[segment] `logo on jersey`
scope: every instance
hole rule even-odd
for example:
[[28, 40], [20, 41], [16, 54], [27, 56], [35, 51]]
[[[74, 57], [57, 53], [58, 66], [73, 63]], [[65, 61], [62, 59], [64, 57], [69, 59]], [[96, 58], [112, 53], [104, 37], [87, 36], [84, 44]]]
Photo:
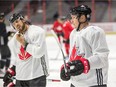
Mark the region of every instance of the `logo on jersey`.
[[32, 56], [32, 55], [25, 51], [22, 45], [20, 49], [20, 54], [18, 54], [18, 55], [21, 60], [25, 60]]
[[74, 46], [71, 53], [70, 60], [70, 61], [74, 60], [75, 56], [76, 56], [76, 52], [77, 50], [75, 44]]
[[78, 46], [77, 48], [75, 44], [74, 46], [71, 53], [70, 57], [70, 61], [77, 60], [83, 57], [85, 54], [83, 53], [80, 54], [80, 51]]

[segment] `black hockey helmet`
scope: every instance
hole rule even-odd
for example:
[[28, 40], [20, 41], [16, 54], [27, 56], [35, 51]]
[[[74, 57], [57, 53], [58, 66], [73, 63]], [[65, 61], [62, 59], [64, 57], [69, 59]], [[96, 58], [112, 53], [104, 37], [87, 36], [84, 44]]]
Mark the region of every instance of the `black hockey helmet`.
[[74, 7], [70, 9], [70, 14], [75, 15], [79, 16], [78, 17], [83, 14], [86, 15], [88, 22], [90, 19], [92, 10], [91, 12], [91, 9], [86, 5], [79, 5], [78, 7]]
[[11, 24], [12, 23], [16, 20], [19, 19], [23, 20], [24, 18], [24, 16], [19, 13], [14, 13], [10, 18], [9, 20]]
[[86, 5], [78, 5], [80, 6], [76, 7], [70, 9], [70, 13], [74, 15], [79, 14], [91, 14], [91, 9]]

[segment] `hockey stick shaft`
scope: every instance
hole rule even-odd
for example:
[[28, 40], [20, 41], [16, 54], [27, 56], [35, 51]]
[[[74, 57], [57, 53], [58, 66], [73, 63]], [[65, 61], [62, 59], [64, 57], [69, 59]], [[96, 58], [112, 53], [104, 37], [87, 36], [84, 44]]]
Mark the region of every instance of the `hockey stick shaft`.
[[[48, 81], [53, 82], [61, 82], [61, 80], [57, 79], [47, 79]], [[17, 78], [14, 77], [10, 78], [15, 80]], [[0, 77], [0, 79], [3, 79], [5, 77]]]
[[58, 40], [58, 38], [54, 31], [52, 29], [51, 31], [55, 39], [56, 40], [59, 47], [62, 53], [64, 65], [65, 72], [66, 72], [67, 74], [68, 70], [66, 66], [66, 62], [64, 53], [60, 43]]

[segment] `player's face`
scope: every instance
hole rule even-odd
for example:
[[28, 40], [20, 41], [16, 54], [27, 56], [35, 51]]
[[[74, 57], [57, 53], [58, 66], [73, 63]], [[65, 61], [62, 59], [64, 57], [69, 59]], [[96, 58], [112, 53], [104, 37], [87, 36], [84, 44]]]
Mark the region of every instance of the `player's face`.
[[18, 19], [14, 21], [13, 24], [14, 28], [18, 31], [20, 32], [23, 31], [24, 26], [24, 22], [22, 20]]
[[4, 22], [4, 18], [2, 18], [1, 20], [0, 18], [0, 22]]
[[77, 28], [79, 23], [78, 20], [77, 15], [71, 15], [71, 19], [70, 22], [75, 26], [73, 27]]

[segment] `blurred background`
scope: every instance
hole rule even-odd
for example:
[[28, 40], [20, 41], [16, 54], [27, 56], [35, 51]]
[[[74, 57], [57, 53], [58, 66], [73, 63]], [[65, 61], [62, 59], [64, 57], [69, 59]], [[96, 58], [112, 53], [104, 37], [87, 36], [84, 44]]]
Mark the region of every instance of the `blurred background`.
[[58, 13], [60, 15], [67, 15], [69, 8], [76, 6], [78, 6], [80, 4], [85, 4], [89, 6], [90, 8], [91, 6], [92, 12], [92, 18], [91, 22], [115, 22], [116, 20], [116, 9], [115, 11], [116, 5], [115, 6], [116, 2], [115, 0], [114, 0], [0, 0], [0, 12], [5, 12], [5, 17], [8, 18], [11, 14], [15, 12], [19, 12], [25, 15], [27, 15], [27, 16], [33, 23], [38, 24], [48, 24], [53, 23], [54, 19], [53, 20], [54, 15]]
[[76, 6], [80, 5], [81, 4], [85, 4], [89, 6], [92, 10], [92, 14], [91, 23], [94, 23], [98, 25], [103, 28], [106, 32], [115, 32], [116, 30], [114, 28], [115, 24], [114, 23], [116, 20], [116, 9], [115, 11], [116, 5], [115, 6], [116, 2], [115, 0], [0, 0], [0, 12], [4, 12], [5, 14], [5, 22], [8, 26], [9, 24], [8, 19], [11, 14], [16, 12], [21, 13], [29, 20], [34, 24], [40, 24], [46, 26], [48, 26], [44, 24], [51, 24], [53, 23], [55, 19], [54, 17], [58, 14], [61, 16], [67, 15], [70, 8]]

